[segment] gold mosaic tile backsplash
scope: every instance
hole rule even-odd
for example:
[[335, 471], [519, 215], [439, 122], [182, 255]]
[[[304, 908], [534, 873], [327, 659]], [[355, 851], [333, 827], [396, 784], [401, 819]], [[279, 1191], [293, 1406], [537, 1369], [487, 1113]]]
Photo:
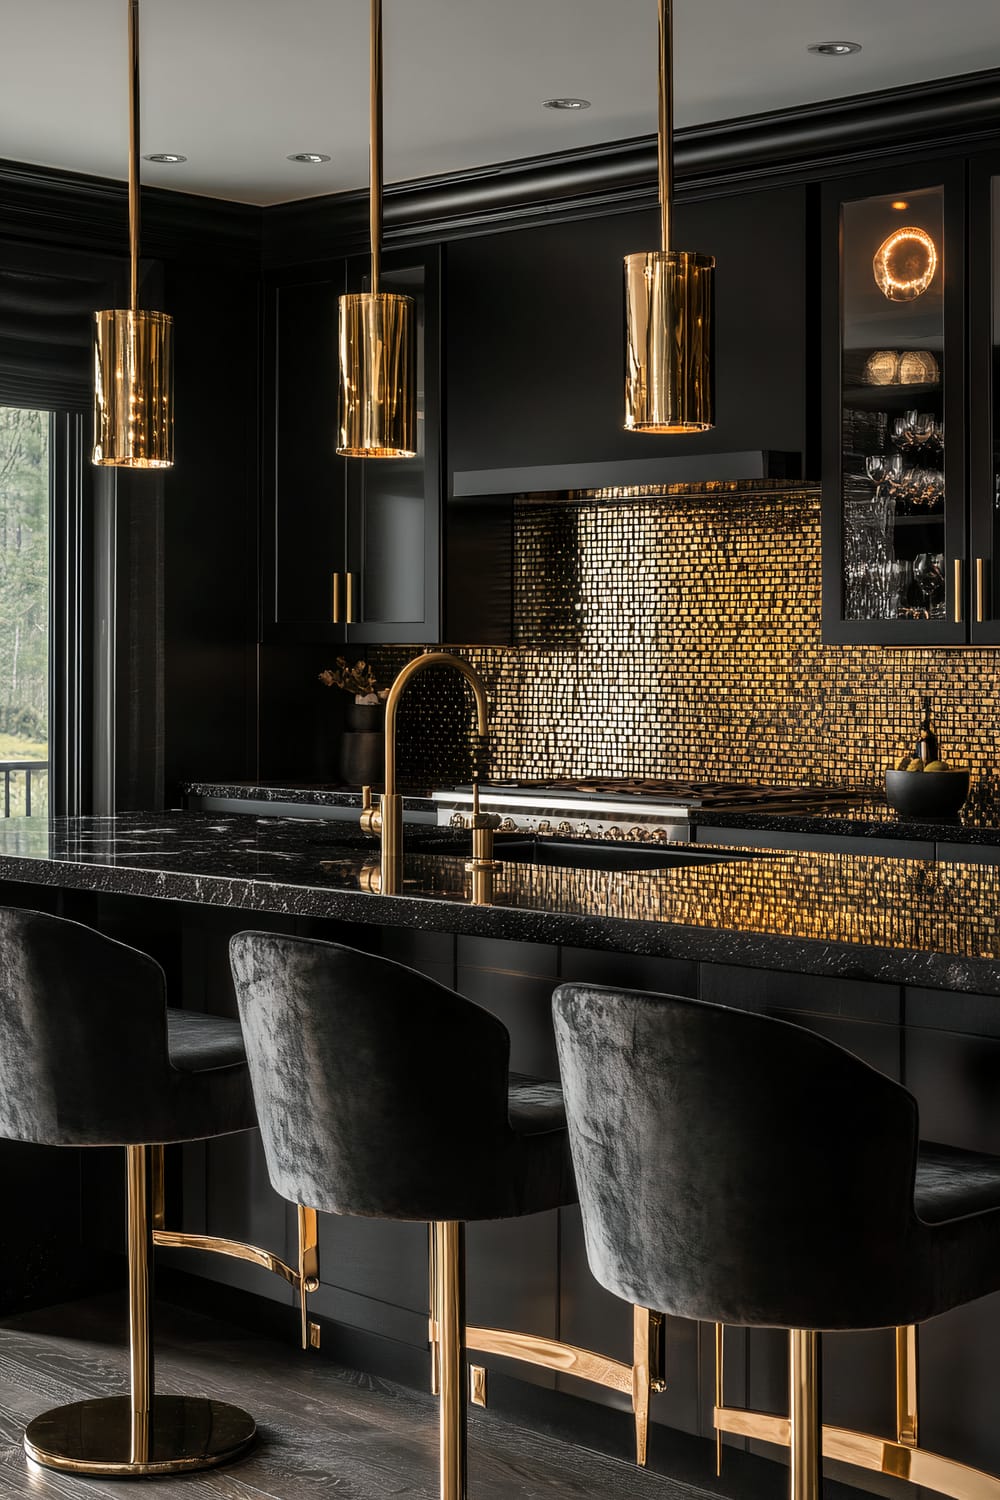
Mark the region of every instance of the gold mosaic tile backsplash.
[[[487, 680], [491, 701], [492, 740], [483, 774], [495, 778], [672, 777], [821, 784], [880, 783], [885, 766], [915, 735], [921, 695], [930, 694], [943, 754], [992, 782], [1000, 756], [1000, 651], [828, 646], [820, 640], [820, 501], [814, 489], [759, 494], [675, 495], [616, 503], [597, 500], [520, 507], [515, 528], [515, 572], [520, 638], [541, 644], [463, 650]], [[413, 782], [467, 780], [469, 711], [459, 679], [445, 672], [415, 679], [400, 714], [400, 769]], [[414, 653], [413, 649], [379, 648], [371, 653], [386, 677]]]

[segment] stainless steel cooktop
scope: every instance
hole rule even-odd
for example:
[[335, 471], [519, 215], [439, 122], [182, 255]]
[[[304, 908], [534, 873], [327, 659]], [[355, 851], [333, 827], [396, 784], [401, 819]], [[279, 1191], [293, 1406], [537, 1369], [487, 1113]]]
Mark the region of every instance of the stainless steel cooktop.
[[[687, 839], [690, 832], [689, 816], [693, 811], [737, 811], [768, 810], [788, 813], [857, 800], [863, 794], [860, 788], [827, 788], [719, 781], [632, 779], [597, 779], [482, 783], [480, 790], [481, 809], [501, 816], [501, 832], [530, 831], [543, 835], [667, 841]], [[464, 816], [472, 804], [472, 785], [432, 794], [438, 805], [438, 825], [448, 825]]]

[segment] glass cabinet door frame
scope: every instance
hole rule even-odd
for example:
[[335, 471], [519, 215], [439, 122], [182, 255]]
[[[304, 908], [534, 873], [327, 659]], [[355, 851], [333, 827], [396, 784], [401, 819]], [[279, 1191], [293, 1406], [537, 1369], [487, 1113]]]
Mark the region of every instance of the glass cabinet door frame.
[[[822, 580], [823, 588], [822, 639], [829, 644], [880, 644], [904, 646], [955, 645], [967, 642], [970, 592], [967, 556], [965, 399], [966, 395], [966, 170], [964, 161], [955, 159], [932, 163], [901, 161], [898, 166], [873, 173], [834, 179], [823, 185], [821, 213], [822, 454]], [[943, 189], [943, 229], [945, 248], [944, 318], [944, 363], [945, 481], [944, 544], [946, 580], [945, 618], [923, 620], [845, 619], [843, 597], [843, 373], [842, 312], [844, 295], [843, 206], [854, 201], [913, 193], [938, 187]], [[959, 582], [956, 590], [956, 562], [959, 566]]]
[[[397, 556], [396, 565], [413, 570], [422, 586], [423, 618], [399, 620], [372, 618], [367, 564], [370, 540], [365, 488], [371, 476], [383, 480], [393, 472], [393, 460], [347, 460], [346, 469], [346, 564], [353, 581], [354, 614], [347, 627], [346, 640], [350, 643], [436, 644], [441, 640], [442, 474], [444, 443], [442, 424], [442, 306], [443, 250], [438, 245], [385, 251], [381, 258], [381, 269], [388, 279], [385, 291], [397, 289], [391, 278], [394, 272], [420, 271], [422, 287], [416, 314], [422, 331], [418, 346], [417, 384], [423, 398], [418, 404], [422, 448], [419, 457], [423, 497], [423, 539], [412, 556]], [[370, 257], [357, 255], [347, 261], [347, 291], [354, 292], [370, 290]], [[399, 547], [398, 538], [380, 538], [382, 548]]]
[[1000, 369], [995, 368], [993, 329], [995, 318], [1000, 319], [1000, 273], [994, 278], [994, 257], [1000, 267], [1000, 207], [994, 215], [994, 182], [1000, 183], [1000, 152], [995, 151], [974, 157], [970, 163], [969, 202], [969, 239], [970, 377], [968, 402], [970, 546], [970, 639], [977, 644], [1000, 646], [1000, 496], [997, 492], [998, 469], [993, 460], [994, 443], [1000, 444], [1000, 401]]

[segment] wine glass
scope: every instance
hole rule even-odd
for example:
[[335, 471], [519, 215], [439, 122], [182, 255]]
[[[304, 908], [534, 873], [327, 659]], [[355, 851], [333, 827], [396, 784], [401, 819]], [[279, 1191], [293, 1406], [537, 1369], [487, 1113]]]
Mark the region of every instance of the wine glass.
[[945, 588], [944, 555], [926, 552], [917, 554], [913, 563], [913, 579], [926, 602], [926, 618], [943, 618]]

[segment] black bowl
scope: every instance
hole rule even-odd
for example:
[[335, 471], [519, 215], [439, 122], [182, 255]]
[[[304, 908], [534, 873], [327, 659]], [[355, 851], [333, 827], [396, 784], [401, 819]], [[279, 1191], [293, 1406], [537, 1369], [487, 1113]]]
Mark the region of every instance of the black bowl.
[[887, 770], [885, 776], [886, 798], [889, 805], [904, 815], [920, 817], [955, 816], [964, 803], [970, 790], [970, 772], [966, 770], [934, 772], [915, 772]]

